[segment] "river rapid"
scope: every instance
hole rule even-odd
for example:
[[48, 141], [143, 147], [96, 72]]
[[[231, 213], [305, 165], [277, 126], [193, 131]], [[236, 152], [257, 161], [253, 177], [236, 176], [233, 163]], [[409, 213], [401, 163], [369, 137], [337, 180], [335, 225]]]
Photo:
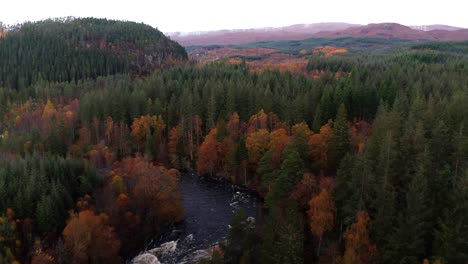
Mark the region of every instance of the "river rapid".
[[261, 202], [255, 193], [249, 191], [244, 188], [231, 184], [225, 181], [220, 181], [204, 178], [194, 174], [186, 174], [181, 176], [180, 181], [184, 212], [184, 220], [180, 223], [169, 228], [164, 232], [157, 241], [150, 242], [149, 246], [130, 262], [135, 264], [150, 263], [154, 264], [161, 263], [165, 264], [182, 263], [196, 263], [197, 259], [204, 257], [208, 257], [209, 251], [205, 250], [226, 239], [228, 233], [230, 221], [238, 210], [243, 209], [248, 217], [256, 218], [261, 207]]

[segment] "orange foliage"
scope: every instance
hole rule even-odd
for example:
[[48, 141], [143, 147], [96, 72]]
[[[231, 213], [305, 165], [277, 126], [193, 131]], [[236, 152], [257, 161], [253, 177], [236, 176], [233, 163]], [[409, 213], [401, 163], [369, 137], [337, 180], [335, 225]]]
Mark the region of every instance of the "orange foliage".
[[246, 147], [248, 152], [249, 158], [249, 162], [254, 165], [256, 165], [260, 160], [265, 152], [269, 149], [270, 143], [270, 139], [269, 132], [265, 129], [259, 129], [259, 130], [248, 135], [246, 139]]
[[66, 247], [71, 256], [70, 263], [116, 263], [120, 261], [118, 254], [120, 247], [120, 242], [116, 236], [112, 228], [106, 224], [107, 219], [107, 215], [96, 215], [93, 211], [86, 210], [79, 213], [71, 213], [69, 221], [63, 232]]
[[170, 161], [172, 166], [176, 168], [180, 168], [181, 166], [179, 163], [177, 147], [179, 143], [180, 138], [179, 135], [179, 127], [177, 126], [175, 127], [174, 127], [169, 131], [167, 147], [168, 149], [169, 162]]
[[115, 159], [115, 155], [108, 147], [101, 145], [95, 145], [94, 148], [87, 153], [88, 159], [90, 163], [94, 165], [94, 167], [98, 168], [102, 168], [109, 167], [113, 163]]
[[248, 134], [252, 133], [261, 129], [268, 129], [268, 117], [262, 109], [259, 113], [256, 114], [251, 116], [248, 123], [248, 127], [247, 132]]
[[51, 99], [48, 99], [46, 105], [45, 104], [42, 117], [44, 120], [48, 120], [49, 119], [56, 114], [56, 112], [55, 108], [50, 100]]
[[160, 223], [169, 222], [177, 222], [181, 220], [183, 215], [181, 204], [181, 198], [178, 186], [178, 175], [161, 166], [155, 167], [150, 163], [138, 162], [135, 169], [139, 175], [132, 193], [133, 198], [136, 202], [137, 207], [140, 212], [148, 212], [148, 213], [152, 219], [154, 213], [157, 219]]
[[6, 212], [6, 216], [9, 221], [12, 221], [14, 219], [15, 213], [13, 209], [9, 208], [7, 208]]
[[337, 54], [341, 54], [349, 52], [348, 51], [348, 50], [344, 48], [339, 48], [331, 46], [322, 46], [324, 47], [319, 47], [313, 50], [312, 51], [313, 54], [323, 54], [325, 58], [326, 57], [331, 57]]
[[353, 148], [359, 153], [360, 153], [364, 150], [365, 144], [371, 133], [371, 125], [368, 123], [364, 121], [358, 121], [354, 120], [351, 125], [350, 128], [350, 143]]
[[277, 70], [281, 72], [289, 71], [293, 74], [306, 74], [306, 67], [309, 61], [305, 58], [297, 57], [293, 55], [284, 53], [274, 53], [259, 60], [252, 60], [246, 62], [252, 72], [258, 73], [262, 73], [266, 70]]
[[31, 264], [45, 264], [54, 263], [54, 258], [50, 255], [46, 253], [41, 250], [37, 250], [33, 256], [31, 262]]
[[273, 53], [278, 51], [276, 49], [266, 48], [244, 48], [246, 49], [224, 47], [223, 48], [213, 49], [206, 49], [202, 48], [193, 50], [189, 52], [189, 56], [194, 59], [198, 61], [199, 63], [204, 64], [218, 60], [222, 58], [227, 58], [234, 63], [239, 63], [239, 61], [243, 61], [238, 56], [249, 57], [254, 57], [266, 55]]
[[162, 132], [165, 128], [165, 124], [161, 116], [152, 116], [146, 115], [139, 118], [135, 118], [131, 126], [131, 134], [139, 146], [142, 147], [145, 145], [147, 136], [153, 136], [155, 140], [155, 144], [158, 144], [161, 138]]
[[106, 145], [110, 146], [112, 143], [113, 136], [114, 132], [114, 123], [112, 117], [108, 117], [106, 120], [105, 125], [105, 129], [104, 136]]
[[134, 120], [131, 126], [131, 135], [140, 146], [143, 147], [146, 141], [146, 137], [150, 134], [150, 125], [146, 116], [142, 116], [139, 118], [134, 118]]
[[313, 196], [317, 195], [319, 191], [317, 184], [316, 177], [314, 174], [310, 173], [304, 173], [304, 174], [301, 180], [297, 183], [294, 191], [291, 195], [291, 198], [297, 201], [301, 206], [305, 208], [307, 207], [309, 202]]
[[272, 160], [275, 165], [279, 166], [281, 162], [282, 158], [282, 155], [283, 151], [289, 142], [290, 139], [288, 135], [286, 130], [282, 128], [280, 128], [275, 130], [270, 133], [270, 138], [269, 149], [273, 150], [272, 155]]
[[73, 135], [77, 119], [77, 113], [79, 105], [78, 100], [76, 99], [64, 105], [59, 104], [54, 105], [50, 99], [45, 102], [34, 102], [30, 99], [24, 103], [10, 106], [8, 112], [3, 115], [3, 119], [2, 130], [17, 133], [29, 132], [34, 129], [38, 129], [40, 134], [41, 140], [37, 142], [23, 142], [25, 152], [37, 151], [42, 152], [46, 150], [43, 143], [47, 140], [50, 135], [50, 130], [53, 122], [64, 125], [64, 130], [58, 135], [68, 146], [72, 144], [73, 137], [66, 137], [63, 133], [67, 131], [69, 135]]
[[221, 143], [217, 141], [217, 136], [218, 128], [212, 128], [207, 136], [206, 136], [204, 141], [199, 148], [198, 153], [199, 151], [199, 157], [197, 163], [197, 172], [201, 174], [208, 173], [212, 176], [216, 173], [219, 167], [220, 163], [221, 147]]
[[8, 31], [3, 29], [4, 28], [0, 28], [0, 39], [6, 37], [6, 36], [8, 33]]
[[330, 120], [327, 124], [321, 127], [320, 132], [309, 137], [309, 152], [316, 166], [322, 169], [326, 168], [328, 157], [328, 147], [333, 137], [332, 123]]
[[233, 140], [237, 140], [241, 134], [241, 126], [242, 124], [239, 116], [237, 112], [234, 112], [228, 116], [228, 121], [226, 125], [226, 128], [229, 134], [229, 137]]
[[332, 192], [335, 182], [335, 178], [333, 177], [322, 176], [321, 178], [320, 176], [319, 183], [320, 189], [324, 189], [328, 191], [330, 193]]
[[[115, 199], [119, 207], [129, 205], [135, 213], [143, 218], [148, 217], [160, 223], [168, 221], [178, 221], [182, 218], [181, 195], [179, 190], [178, 177], [178, 171], [173, 169], [169, 170], [161, 166], [156, 166], [140, 157], [135, 158], [127, 158], [120, 162], [115, 163], [112, 170], [108, 174], [111, 185], [116, 195]], [[120, 195], [125, 193], [125, 196]]]
[[292, 133], [294, 137], [300, 137], [309, 138], [313, 133], [310, 129], [306, 122], [301, 122], [301, 123], [293, 125], [292, 129]]
[[308, 214], [310, 221], [310, 229], [313, 234], [320, 238], [321, 238], [326, 231], [332, 231], [334, 224], [335, 212], [336, 208], [332, 197], [327, 190], [323, 189], [318, 195], [312, 198], [309, 202], [310, 210], [309, 209]]
[[357, 217], [356, 222], [352, 224], [350, 228], [344, 233], [345, 247], [345, 252], [343, 258], [343, 263], [348, 264], [369, 263], [371, 258], [376, 255], [377, 251], [376, 246], [371, 243], [369, 236], [368, 227], [370, 219], [366, 211], [361, 211], [357, 213]]

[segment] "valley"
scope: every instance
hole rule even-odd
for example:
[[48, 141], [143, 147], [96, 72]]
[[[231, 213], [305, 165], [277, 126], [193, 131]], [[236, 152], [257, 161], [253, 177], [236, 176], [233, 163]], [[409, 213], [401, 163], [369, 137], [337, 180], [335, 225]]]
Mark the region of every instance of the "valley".
[[367, 24], [330, 23], [300, 24], [287, 27], [164, 34], [149, 24], [101, 18], [80, 18], [66, 17], [0, 27], [0, 264], [199, 263], [203, 264], [276, 263], [372, 264], [411, 263], [467, 263], [468, 205], [468, 41], [467, 29], [442, 25], [406, 26], [394, 23]]

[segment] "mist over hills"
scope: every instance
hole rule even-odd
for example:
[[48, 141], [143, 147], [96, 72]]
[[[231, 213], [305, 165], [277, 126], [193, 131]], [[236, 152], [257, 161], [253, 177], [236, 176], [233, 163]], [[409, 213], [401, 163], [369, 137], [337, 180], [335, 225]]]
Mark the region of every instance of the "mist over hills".
[[449, 41], [460, 41], [468, 39], [468, 29], [461, 28], [445, 25], [434, 25], [406, 26], [395, 23], [383, 23], [363, 25], [344, 23], [327, 23], [299, 24], [283, 27], [225, 30], [194, 32], [172, 32], [166, 33], [169, 37], [184, 46], [205, 45], [227, 45], [231, 44], [236, 45], [262, 41], [299, 40], [315, 37], [333, 38], [340, 37], [352, 37], [393, 38], [417, 40], [419, 39]]

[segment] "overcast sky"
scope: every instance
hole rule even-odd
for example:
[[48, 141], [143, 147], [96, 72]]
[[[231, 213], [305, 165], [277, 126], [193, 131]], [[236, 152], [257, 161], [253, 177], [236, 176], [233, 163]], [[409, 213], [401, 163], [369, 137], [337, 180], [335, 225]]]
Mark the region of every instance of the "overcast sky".
[[143, 22], [158, 28], [164, 32], [179, 32], [201, 31], [221, 29], [233, 29], [286, 26], [292, 24], [326, 22], [344, 22], [362, 24], [388, 22], [395, 22], [407, 25], [444, 24], [468, 28], [468, 0], [445, 0], [441, 1], [429, 0], [336, 0], [332, 1], [322, 0], [285, 0], [281, 1], [269, 0], [123, 0], [1, 0], [0, 9], [0, 21], [7, 24], [15, 24], [19, 22], [39, 20], [52, 17], [63, 17], [67, 16], [84, 17], [92, 16]]

